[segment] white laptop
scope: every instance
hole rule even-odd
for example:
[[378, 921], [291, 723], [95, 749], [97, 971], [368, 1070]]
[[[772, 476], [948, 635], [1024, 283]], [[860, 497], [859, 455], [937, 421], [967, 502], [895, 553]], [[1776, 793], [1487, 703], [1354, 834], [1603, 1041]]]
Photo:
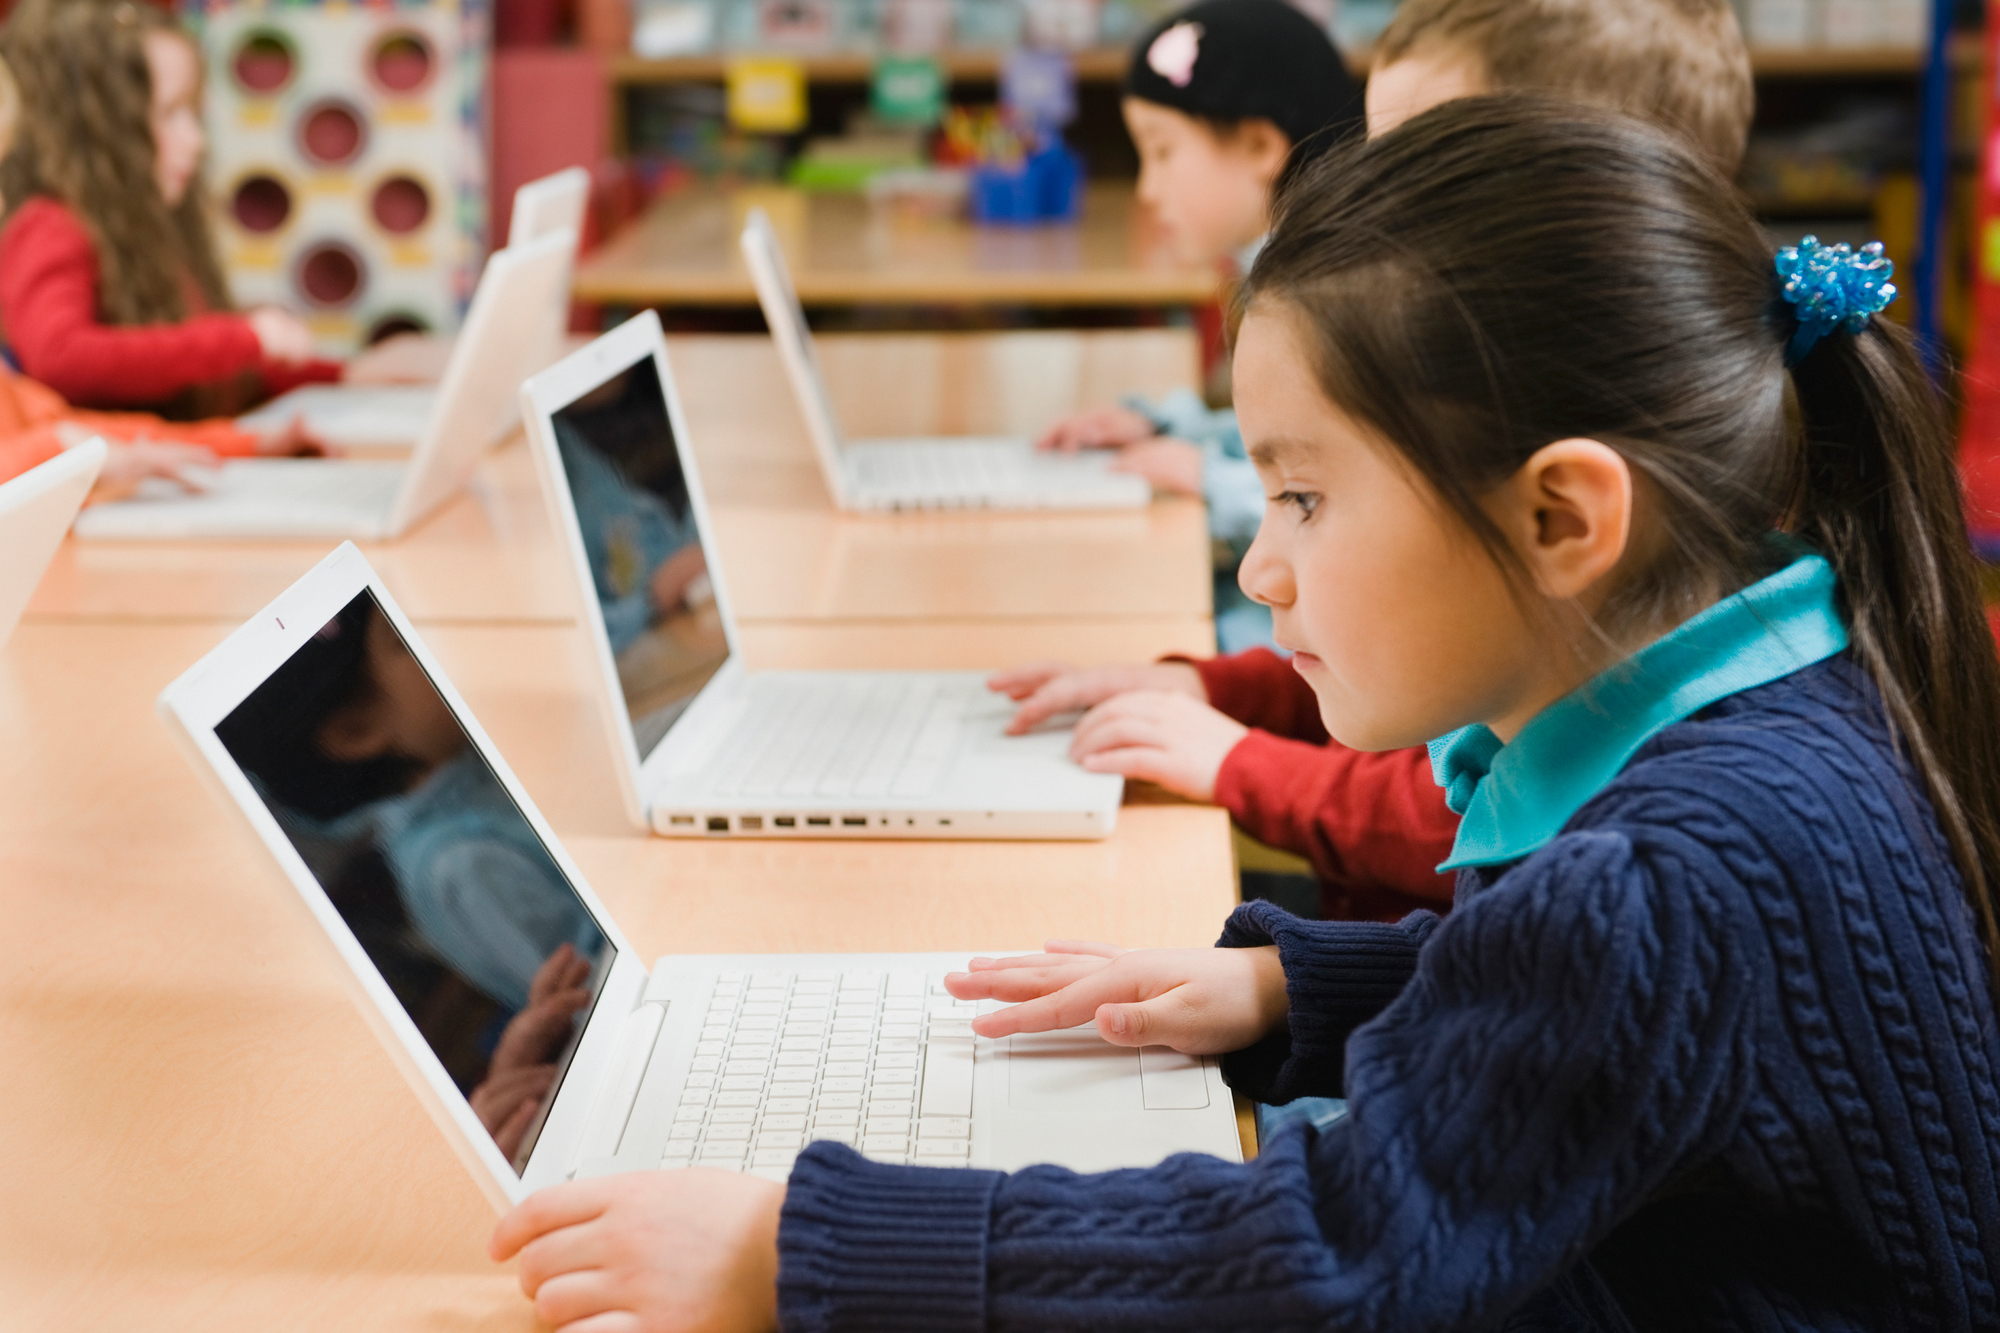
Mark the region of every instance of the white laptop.
[[190, 493], [168, 480], [149, 481], [130, 499], [92, 506], [76, 526], [78, 537], [124, 539], [343, 537], [384, 540], [399, 536], [463, 486], [484, 454], [512, 423], [528, 351], [544, 333], [540, 312], [558, 308], [566, 297], [574, 250], [574, 234], [565, 231], [495, 253], [487, 263], [445, 377], [436, 390], [422, 435], [408, 460], [235, 458], [201, 474], [203, 492]]
[[0, 485], [0, 646], [5, 644], [98, 475], [108, 451], [103, 439], [90, 439]]
[[[238, 419], [245, 428], [269, 432], [301, 419], [313, 437], [337, 447], [373, 449], [409, 447], [423, 435], [441, 387], [437, 383], [404, 384], [312, 384], [293, 389]], [[588, 172], [575, 167], [522, 185], [515, 194], [507, 244], [514, 248], [565, 230], [580, 239], [590, 180]], [[533, 324], [543, 330], [540, 340], [522, 343], [520, 379], [549, 365], [560, 352], [567, 311], [567, 291], [545, 308], [515, 310], [505, 322], [510, 327]], [[427, 340], [445, 367], [438, 380], [449, 374], [451, 359], [469, 342], [470, 322], [459, 334]], [[512, 424], [511, 394], [501, 429]], [[500, 349], [486, 348], [473, 354], [490, 356]]]
[[591, 182], [590, 172], [578, 165], [524, 184], [514, 194], [507, 245], [517, 245], [566, 229], [582, 235]]
[[[882, 1161], [1011, 1169], [1046, 1161], [1084, 1170], [1147, 1165], [1184, 1150], [1240, 1159], [1231, 1097], [1213, 1060], [1107, 1045], [1089, 1028], [995, 1041], [971, 1036], [969, 1022], [984, 1006], [952, 1000], [938, 983], [971, 954], [666, 956], [645, 967], [358, 550], [345, 544], [163, 691], [160, 714], [277, 861], [289, 888], [337, 950], [357, 1003], [417, 1094], [497, 1208], [568, 1177], [696, 1164], [782, 1177], [807, 1141], [837, 1138]], [[656, 884], [668, 893], [727, 893], [726, 883]]]
[[762, 209], [752, 209], [739, 242], [834, 504], [844, 510], [869, 511], [974, 508], [1013, 509], [1115, 509], [1143, 507], [1151, 501], [1151, 485], [1142, 478], [1113, 471], [1111, 451], [1044, 452], [1024, 438], [984, 437], [844, 441], [821, 375], [809, 328], [770, 221]]
[[699, 476], [655, 313], [648, 310], [528, 382], [521, 392], [529, 440], [574, 577], [582, 622], [598, 668], [595, 682], [630, 817], [661, 834], [695, 836], [1098, 839], [1112, 832], [1122, 795], [1122, 778], [1086, 772], [1068, 758], [1069, 733], [1052, 729], [1020, 738], [1003, 735], [1013, 708], [974, 672], [745, 671]]

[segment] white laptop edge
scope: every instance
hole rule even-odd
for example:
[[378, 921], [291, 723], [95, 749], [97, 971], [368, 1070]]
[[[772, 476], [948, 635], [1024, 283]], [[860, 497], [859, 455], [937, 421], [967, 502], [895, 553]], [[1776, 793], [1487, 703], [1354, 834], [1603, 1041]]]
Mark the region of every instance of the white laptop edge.
[[[387, 532], [398, 537], [459, 491], [472, 470], [512, 424], [504, 415], [493, 435], [466, 450], [466, 458], [440, 458], [452, 435], [451, 415], [480, 405], [460, 403], [470, 381], [482, 373], [480, 338], [487, 322], [500, 318], [514, 272], [542, 265], [559, 265], [558, 299], [553, 311], [540, 312], [559, 334], [577, 242], [575, 230], [559, 228], [524, 244], [496, 252], [487, 261], [444, 376], [440, 379], [427, 423], [388, 518]], [[458, 475], [432, 475], [447, 466]], [[506, 347], [505, 338], [492, 338], [500, 347]]]
[[841, 434], [825, 392], [824, 383], [811, 361], [810, 327], [806, 326], [777, 238], [766, 213], [755, 207], [748, 214], [739, 243], [773, 341], [777, 349], [834, 506], [842, 510], [854, 509], [841, 449]]
[[550, 426], [550, 417], [621, 370], [650, 357], [658, 373], [701, 545], [706, 552], [715, 550], [714, 532], [698, 470], [656, 313], [648, 309], [526, 382], [521, 388], [522, 416], [526, 424], [528, 448], [538, 472], [554, 529], [561, 534], [578, 616], [584, 620], [598, 674], [599, 715], [620, 762], [615, 764], [628, 818], [640, 829], [652, 828], [644, 797], [645, 771], [691, 737], [702, 738], [706, 711], [740, 686], [744, 668], [737, 654], [738, 634], [724, 574], [716, 560], [707, 569], [730, 656], [689, 703], [685, 712], [650, 755], [640, 755], [596, 591], [568, 480]]
[[0, 485], [0, 554], [6, 561], [0, 569], [0, 646], [7, 642], [95, 481], [109, 452], [104, 439], [94, 436]]
[[[610, 1092], [626, 1019], [638, 1005], [648, 980], [648, 970], [366, 560], [352, 543], [345, 543], [167, 687], [158, 698], [158, 711], [212, 791], [239, 814], [272, 857], [320, 934], [335, 946], [344, 983], [375, 1034], [496, 1210], [504, 1211], [541, 1187], [569, 1178], [589, 1137], [599, 1091]], [[363, 589], [371, 593], [617, 953], [525, 1169], [517, 1176], [244, 773], [215, 735], [215, 727]]]
[[591, 185], [591, 173], [583, 166], [573, 166], [525, 183], [517, 188], [512, 202], [507, 239], [508, 246], [518, 245], [565, 226], [581, 233]]

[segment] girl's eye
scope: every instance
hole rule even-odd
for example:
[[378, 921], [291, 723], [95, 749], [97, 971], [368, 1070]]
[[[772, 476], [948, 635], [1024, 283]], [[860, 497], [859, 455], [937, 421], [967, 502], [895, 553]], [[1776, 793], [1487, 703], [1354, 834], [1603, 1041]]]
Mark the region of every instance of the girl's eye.
[[1288, 490], [1272, 498], [1272, 502], [1280, 506], [1295, 509], [1303, 520], [1311, 518], [1319, 505], [1321, 498], [1317, 493], [1293, 491]]

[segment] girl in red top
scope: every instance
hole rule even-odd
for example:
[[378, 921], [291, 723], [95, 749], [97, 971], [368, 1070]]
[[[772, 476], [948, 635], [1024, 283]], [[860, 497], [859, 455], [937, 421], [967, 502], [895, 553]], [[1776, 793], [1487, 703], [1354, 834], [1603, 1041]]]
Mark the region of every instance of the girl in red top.
[[339, 365], [313, 359], [310, 333], [298, 319], [275, 308], [233, 311], [196, 181], [206, 143], [199, 112], [202, 75], [198, 49], [168, 14], [141, 0], [24, 0], [0, 33], [0, 48], [21, 86], [23, 112], [17, 140], [0, 168], [0, 192], [8, 212], [0, 232], [0, 312], [9, 345], [23, 370], [79, 407], [144, 407], [179, 419], [232, 414], [299, 382], [340, 378]]

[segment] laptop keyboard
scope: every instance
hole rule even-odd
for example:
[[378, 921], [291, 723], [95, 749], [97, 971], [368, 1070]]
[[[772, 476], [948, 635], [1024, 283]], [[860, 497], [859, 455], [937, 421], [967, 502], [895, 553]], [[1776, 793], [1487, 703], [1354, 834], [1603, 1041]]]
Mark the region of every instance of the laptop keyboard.
[[851, 455], [856, 483], [864, 490], [928, 498], [984, 497], [1023, 488], [1024, 472], [1019, 447], [938, 442], [902, 444], [856, 450]]
[[218, 491], [230, 500], [352, 508], [387, 508], [393, 500], [402, 481], [405, 468], [399, 464], [288, 460], [267, 462], [259, 461], [247, 467], [240, 463], [227, 465], [221, 470]]
[[760, 700], [753, 713], [723, 742], [714, 787], [719, 796], [792, 799], [886, 796], [909, 798], [925, 796], [935, 785], [957, 742], [968, 700], [966, 687], [929, 680], [884, 682], [798, 682]]
[[942, 974], [899, 971], [724, 974], [718, 978], [668, 1139], [662, 1166], [696, 1165], [746, 1171], [782, 1181], [805, 1144], [821, 1138], [846, 1143], [877, 1161], [945, 1166], [965, 1166], [970, 1155], [973, 1053], [970, 1024], [978, 1005], [956, 1000], [942, 989]]

